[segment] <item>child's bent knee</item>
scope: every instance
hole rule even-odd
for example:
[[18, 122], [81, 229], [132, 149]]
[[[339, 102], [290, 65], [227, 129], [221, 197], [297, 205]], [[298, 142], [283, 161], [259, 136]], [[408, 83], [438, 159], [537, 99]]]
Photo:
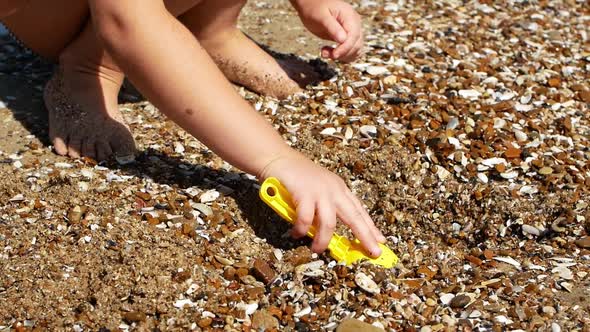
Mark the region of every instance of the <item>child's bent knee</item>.
[[3, 19], [7, 17], [12, 15], [17, 12], [27, 4], [29, 2], [26, 0], [3, 0], [0, 4], [0, 19]]

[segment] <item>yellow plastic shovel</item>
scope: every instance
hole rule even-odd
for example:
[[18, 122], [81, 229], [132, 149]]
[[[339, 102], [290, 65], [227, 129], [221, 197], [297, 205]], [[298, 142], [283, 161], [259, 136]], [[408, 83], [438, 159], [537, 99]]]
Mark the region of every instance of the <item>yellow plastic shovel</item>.
[[[334, 234], [329, 243], [328, 248], [332, 257], [339, 262], [343, 262], [348, 265], [361, 260], [366, 260], [374, 264], [382, 266], [386, 268], [390, 268], [396, 265], [398, 261], [398, 257], [387, 247], [379, 243], [382, 253], [378, 258], [372, 258], [366, 254], [358, 239], [350, 240], [340, 235]], [[277, 178], [271, 177], [265, 180], [261, 186], [259, 193], [260, 198], [284, 219], [294, 225], [297, 215], [290, 194]], [[312, 226], [306, 235], [313, 239], [315, 232], [315, 228]]]

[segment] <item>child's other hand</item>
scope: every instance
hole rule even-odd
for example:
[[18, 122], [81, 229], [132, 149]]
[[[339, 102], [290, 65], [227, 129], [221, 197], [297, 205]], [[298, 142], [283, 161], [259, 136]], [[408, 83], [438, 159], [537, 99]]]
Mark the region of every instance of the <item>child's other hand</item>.
[[319, 253], [326, 249], [336, 226], [336, 216], [349, 227], [360, 241], [365, 249], [374, 257], [378, 257], [381, 252], [377, 242], [384, 243], [385, 239], [359, 201], [349, 189], [343, 180], [335, 174], [317, 165], [298, 153], [289, 156], [275, 159], [264, 168], [259, 177], [262, 180], [272, 176], [279, 179], [290, 193], [296, 207], [297, 219], [292, 230], [292, 236], [299, 238], [305, 236], [312, 224], [317, 230], [311, 247], [312, 251]]
[[295, 8], [298, 12], [304, 26], [311, 32], [322, 39], [331, 40], [339, 44], [336, 48], [325, 46], [321, 50], [322, 57], [349, 62], [353, 61], [358, 58], [362, 51], [363, 41], [361, 19], [357, 12], [347, 3], [340, 0], [291, 0]]

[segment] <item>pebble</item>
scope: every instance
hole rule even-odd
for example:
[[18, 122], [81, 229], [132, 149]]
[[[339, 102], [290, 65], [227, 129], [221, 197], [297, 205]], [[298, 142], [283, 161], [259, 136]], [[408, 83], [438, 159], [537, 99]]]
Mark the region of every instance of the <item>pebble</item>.
[[538, 170], [538, 173], [542, 175], [548, 175], [553, 173], [554, 172], [553, 168], [546, 166]]
[[468, 305], [471, 301], [470, 297], [464, 294], [460, 294], [456, 296], [449, 302], [449, 306], [452, 308], [463, 308]]
[[132, 311], [130, 312], [126, 312], [122, 314], [123, 319], [130, 323], [138, 322], [142, 322], [146, 320], [147, 317], [145, 313], [137, 311]]
[[260, 259], [255, 259], [253, 263], [252, 272], [255, 277], [267, 285], [273, 282], [276, 277], [276, 273], [268, 264], [268, 263]]
[[267, 311], [265, 310], [258, 310], [252, 315], [251, 322], [251, 326], [254, 330], [258, 331], [262, 331], [275, 329], [279, 328], [279, 324], [278, 320]]
[[82, 209], [80, 206], [76, 206], [70, 210], [67, 215], [68, 221], [71, 223], [76, 223], [80, 221], [83, 213]]
[[359, 331], [366, 332], [382, 332], [385, 330], [372, 325], [356, 319], [349, 318], [344, 320], [343, 320], [337, 328], [335, 332], [361, 332]]
[[369, 293], [374, 294], [379, 294], [380, 292], [380, 288], [370, 277], [365, 274], [361, 272], [360, 272], [355, 275], [355, 282], [360, 288]]
[[197, 323], [198, 326], [202, 328], [206, 328], [210, 326], [212, 324], [213, 320], [211, 317], [207, 317], [200, 319]]

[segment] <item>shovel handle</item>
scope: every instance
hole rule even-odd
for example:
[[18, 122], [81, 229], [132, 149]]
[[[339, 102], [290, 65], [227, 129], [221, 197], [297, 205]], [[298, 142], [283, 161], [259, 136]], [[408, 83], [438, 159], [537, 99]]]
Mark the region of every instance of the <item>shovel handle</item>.
[[[280, 182], [277, 178], [270, 177], [263, 182], [259, 191], [259, 195], [262, 201], [263, 201], [285, 220], [292, 224], [294, 224], [297, 219], [297, 214], [295, 210], [293, 201], [291, 196], [287, 190]], [[313, 238], [315, 234], [315, 227], [311, 226], [307, 233], [307, 237]]]

